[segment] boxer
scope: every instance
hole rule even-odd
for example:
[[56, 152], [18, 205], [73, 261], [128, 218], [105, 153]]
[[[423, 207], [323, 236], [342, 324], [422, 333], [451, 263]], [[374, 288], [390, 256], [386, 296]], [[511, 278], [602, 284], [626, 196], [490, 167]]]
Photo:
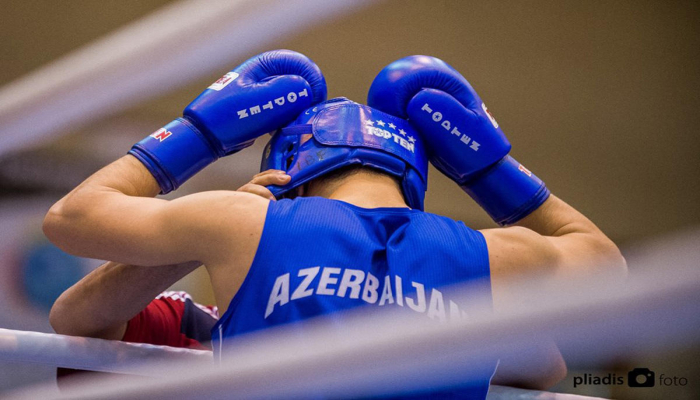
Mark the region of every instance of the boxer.
[[[371, 87], [367, 106], [342, 98], [325, 101], [325, 79], [310, 59], [289, 51], [274, 51], [254, 57], [212, 85], [185, 109], [184, 115], [136, 144], [129, 154], [94, 174], [57, 203], [47, 212], [43, 231], [57, 245], [71, 254], [146, 266], [199, 262], [207, 267], [218, 306], [227, 308], [213, 330], [215, 342], [227, 342], [242, 334], [365, 305], [398, 308], [446, 323], [465, 314], [459, 303], [440, 290], [443, 285], [479, 280], [493, 287], [494, 302], [502, 295], [500, 282], [513, 275], [536, 272], [559, 276], [576, 273], [583, 265], [602, 264], [623, 271], [626, 265], [617, 248], [592, 222], [549, 192], [542, 181], [508, 155], [510, 146], [497, 123], [468, 82], [445, 62], [424, 55], [397, 61], [380, 72]], [[173, 190], [210, 163], [250, 145], [259, 135], [276, 130], [264, 152], [262, 170], [273, 169], [280, 183], [267, 188], [279, 201], [247, 193], [224, 191], [198, 193], [169, 201], [152, 198]], [[448, 218], [423, 211], [428, 161], [457, 183], [504, 228], [476, 231]], [[512, 375], [512, 384], [543, 388], [561, 379], [566, 370], [559, 354], [533, 361], [533, 368]], [[472, 398], [484, 398], [493, 371], [459, 389]]]

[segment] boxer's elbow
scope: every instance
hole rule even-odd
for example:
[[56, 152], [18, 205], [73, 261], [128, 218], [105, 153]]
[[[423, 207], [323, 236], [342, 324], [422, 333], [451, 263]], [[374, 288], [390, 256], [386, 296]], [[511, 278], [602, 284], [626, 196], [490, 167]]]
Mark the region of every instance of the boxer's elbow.
[[53, 244], [60, 236], [61, 219], [62, 209], [62, 199], [51, 207], [46, 214], [43, 221], [42, 228], [44, 234]]
[[43, 220], [42, 229], [45, 236], [55, 245], [65, 251], [67, 251], [66, 247], [67, 223], [66, 219], [64, 216], [62, 201], [59, 201], [50, 208]]
[[76, 324], [71, 317], [70, 308], [66, 304], [65, 293], [54, 302], [49, 314], [49, 323], [56, 333], [65, 335], [76, 336], [81, 336], [78, 328], [80, 324]]
[[560, 359], [550, 365], [549, 370], [542, 374], [527, 381], [522, 383], [521, 387], [533, 390], [547, 390], [555, 385], [565, 379], [568, 371], [564, 360], [560, 358]]
[[90, 317], [89, 312], [80, 307], [80, 302], [75, 298], [75, 293], [71, 293], [71, 289], [67, 289], [54, 303], [49, 314], [49, 322], [51, 326], [57, 334], [72, 336], [112, 339], [111, 337], [104, 337], [100, 334], [103, 327], [99, 327], [99, 317], [94, 315]]
[[593, 250], [597, 255], [598, 263], [598, 269], [602, 272], [609, 273], [623, 277], [627, 276], [627, 264], [625, 259], [617, 245], [605, 235], [601, 235], [593, 243]]
[[57, 334], [113, 340], [121, 340], [126, 330], [128, 320], [122, 319], [118, 314], [109, 310], [109, 304], [105, 304], [94, 297], [89, 288], [79, 282], [61, 294], [54, 303], [49, 313], [49, 323]]
[[562, 244], [557, 250], [557, 262], [558, 270], [568, 275], [573, 273], [579, 276], [604, 274], [612, 276], [625, 277], [627, 273], [627, 264], [618, 247], [606, 236], [600, 232], [595, 232], [587, 233], [575, 233], [562, 238]]
[[611, 249], [609, 249], [608, 253], [608, 257], [611, 270], [623, 276], [626, 276], [628, 272], [627, 264], [626, 260], [617, 246], [613, 244]]
[[82, 217], [79, 207], [75, 207], [65, 197], [53, 205], [48, 211], [43, 220], [42, 229], [45, 236], [56, 246], [70, 254], [75, 254], [77, 250], [72, 248], [76, 241], [74, 236], [78, 233], [79, 222]]
[[544, 348], [540, 347], [526, 350], [521, 354], [501, 360], [492, 381], [492, 384], [508, 386], [532, 390], [546, 390], [557, 384], [565, 378], [568, 372], [566, 364], [561, 354], [553, 343]]

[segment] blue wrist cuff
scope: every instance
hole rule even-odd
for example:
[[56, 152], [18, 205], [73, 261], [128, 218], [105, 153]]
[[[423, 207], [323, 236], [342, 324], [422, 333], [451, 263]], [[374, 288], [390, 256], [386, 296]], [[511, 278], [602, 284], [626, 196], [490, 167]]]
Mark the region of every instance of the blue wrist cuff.
[[200, 131], [184, 118], [178, 118], [134, 145], [128, 153], [139, 159], [154, 176], [161, 188], [161, 194], [166, 194], [178, 188], [181, 184], [218, 158], [216, 154]]
[[530, 214], [549, 198], [550, 192], [542, 181], [510, 156], [506, 156], [482, 175], [461, 185], [462, 189], [467, 193], [500, 225], [510, 225]]

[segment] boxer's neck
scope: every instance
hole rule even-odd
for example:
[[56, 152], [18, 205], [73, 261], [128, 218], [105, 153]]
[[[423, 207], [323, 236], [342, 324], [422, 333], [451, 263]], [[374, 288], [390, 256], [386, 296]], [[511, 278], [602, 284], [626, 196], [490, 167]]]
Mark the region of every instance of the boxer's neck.
[[364, 208], [395, 207], [408, 207], [404, 199], [400, 188], [396, 181], [387, 175], [374, 173], [357, 172], [358, 173], [336, 180], [315, 184], [312, 183], [307, 186], [305, 196], [317, 196], [326, 198], [339, 200]]

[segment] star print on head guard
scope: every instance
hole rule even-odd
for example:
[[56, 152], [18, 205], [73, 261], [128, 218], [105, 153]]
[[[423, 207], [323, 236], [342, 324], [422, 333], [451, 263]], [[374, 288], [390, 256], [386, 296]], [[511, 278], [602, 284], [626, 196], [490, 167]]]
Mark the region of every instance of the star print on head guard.
[[[336, 98], [319, 104], [305, 111], [292, 123], [276, 132], [265, 147], [260, 170], [275, 169], [286, 171], [292, 178], [288, 185], [268, 187], [277, 198], [312, 180], [348, 165], [360, 165], [373, 168], [399, 178], [406, 203], [412, 208], [423, 210], [427, 181], [428, 162], [425, 148], [419, 136], [407, 121], [344, 98]], [[312, 138], [302, 143], [302, 136], [312, 134]]]

